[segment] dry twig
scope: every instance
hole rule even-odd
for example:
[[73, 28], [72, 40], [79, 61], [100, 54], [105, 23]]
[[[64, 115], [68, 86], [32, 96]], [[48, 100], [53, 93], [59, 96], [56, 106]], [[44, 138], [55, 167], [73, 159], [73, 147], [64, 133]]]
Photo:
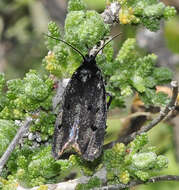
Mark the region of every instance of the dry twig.
[[[159, 176], [150, 178], [147, 182], [146, 182], [139, 180], [134, 180], [127, 184], [120, 184], [104, 186], [99, 188], [95, 188], [92, 190], [118, 190], [127, 188], [132, 187], [143, 184], [153, 183], [165, 181], [179, 181], [179, 176], [171, 175], [168, 175], [164, 176]], [[64, 190], [75, 190], [75, 187], [80, 183], [86, 183], [89, 181], [90, 177], [81, 177], [81, 178], [73, 180], [56, 184], [47, 184], [46, 187], [48, 187], [48, 190], [59, 190], [57, 189]], [[98, 176], [103, 182], [104, 185], [106, 182], [106, 173], [105, 175], [101, 174], [105, 171], [101, 170], [96, 174], [97, 178]], [[37, 190], [39, 187], [40, 186], [36, 187], [30, 189], [24, 188], [18, 185], [17, 190]]]
[[19, 142], [19, 141], [27, 130], [28, 130], [30, 123], [31, 125], [32, 119], [31, 117], [28, 117], [25, 121], [24, 123], [19, 129], [17, 133], [12, 141], [6, 150], [3, 155], [0, 159], [0, 175], [9, 157], [16, 146]]
[[121, 8], [120, 4], [118, 2], [114, 2], [110, 4], [104, 11], [101, 15], [105, 23], [110, 24], [118, 23], [119, 21], [118, 17], [120, 8]]
[[149, 183], [154, 183], [164, 181], [179, 181], [179, 176], [171, 175], [167, 175], [165, 176], [159, 176], [150, 178], [147, 182], [142, 181], [138, 180], [132, 181], [128, 184], [124, 185], [126, 184], [120, 184], [105, 186], [99, 188], [95, 188], [92, 190], [118, 190], [127, 188], [136, 186], [137, 185]]

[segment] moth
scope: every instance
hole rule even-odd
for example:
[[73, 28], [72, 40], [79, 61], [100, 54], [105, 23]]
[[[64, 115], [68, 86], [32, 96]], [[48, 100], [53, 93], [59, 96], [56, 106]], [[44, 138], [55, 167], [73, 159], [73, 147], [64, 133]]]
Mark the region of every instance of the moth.
[[[119, 35], [119, 34], [109, 40], [103, 47], [99, 49], [95, 55], [88, 55], [84, 56], [81, 52], [70, 44], [62, 40], [54, 38], [55, 39], [63, 42], [69, 46], [81, 55], [83, 59], [82, 63], [73, 74], [63, 94], [62, 101], [62, 112], [61, 123], [56, 123], [53, 137], [52, 152], [55, 159], [59, 159], [63, 153], [72, 148], [82, 156], [82, 158], [88, 161], [92, 161], [97, 158], [101, 155], [103, 145], [106, 126], [107, 110], [108, 106], [106, 100], [107, 94], [105, 90], [105, 86], [102, 75], [101, 71], [97, 65], [95, 59], [98, 54], [111, 40]], [[111, 98], [108, 103], [110, 105]]]

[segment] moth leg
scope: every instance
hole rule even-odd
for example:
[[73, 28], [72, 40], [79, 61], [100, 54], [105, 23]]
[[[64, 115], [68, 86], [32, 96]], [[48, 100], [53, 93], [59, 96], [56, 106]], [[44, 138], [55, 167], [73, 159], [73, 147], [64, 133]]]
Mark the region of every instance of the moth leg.
[[109, 107], [111, 104], [113, 98], [111, 94], [107, 92], [106, 95], [109, 96], [109, 101], [107, 103], [107, 109], [108, 111]]

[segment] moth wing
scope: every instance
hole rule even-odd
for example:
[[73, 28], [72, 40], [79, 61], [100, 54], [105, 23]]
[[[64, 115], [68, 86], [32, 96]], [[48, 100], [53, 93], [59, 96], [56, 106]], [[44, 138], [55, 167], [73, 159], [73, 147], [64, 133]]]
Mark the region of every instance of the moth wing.
[[[72, 76], [69, 82], [68, 83], [63, 95], [62, 101], [63, 103], [62, 108], [62, 112], [60, 113], [61, 119], [59, 118], [56, 121], [54, 133], [53, 137], [52, 150], [52, 155], [56, 158], [54, 159], [59, 159], [59, 158], [63, 153], [67, 147], [68, 144], [70, 140], [70, 133], [75, 121], [75, 118], [77, 118], [79, 113], [77, 112], [76, 108], [79, 107], [80, 97], [80, 91], [81, 87], [79, 83], [77, 78], [78, 74], [77, 70]], [[59, 121], [61, 120], [61, 124]]]
[[[106, 98], [105, 89], [103, 81], [100, 70], [96, 67], [92, 70], [82, 65], [76, 71], [73, 75], [66, 88], [64, 93], [63, 100], [63, 104], [62, 123], [56, 125], [54, 134], [52, 151], [55, 158], [58, 159], [63, 153], [70, 143], [70, 140], [73, 136], [73, 141], [71, 145], [80, 153], [85, 160], [91, 161], [98, 157], [101, 154], [104, 138], [106, 123]], [[75, 130], [72, 129], [75, 128]]]
[[92, 72], [93, 74], [90, 79], [86, 81], [83, 88], [82, 105], [82, 113], [80, 121], [79, 130], [78, 140], [77, 141], [79, 146], [82, 153], [82, 157], [86, 160], [92, 161], [98, 157], [99, 157], [102, 151], [102, 147], [103, 145], [105, 132], [106, 124], [106, 94], [103, 79], [101, 73], [101, 72], [96, 66], [96, 72]]

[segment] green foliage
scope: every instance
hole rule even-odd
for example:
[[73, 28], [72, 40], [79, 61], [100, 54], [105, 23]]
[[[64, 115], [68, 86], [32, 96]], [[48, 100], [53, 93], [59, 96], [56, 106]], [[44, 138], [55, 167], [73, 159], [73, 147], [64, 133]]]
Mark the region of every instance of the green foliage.
[[40, 76], [39, 77], [36, 71], [31, 70], [29, 73], [27, 73], [24, 79], [14, 79], [7, 82], [7, 85], [8, 89], [6, 93], [6, 102], [1, 112], [0, 113], [0, 118], [7, 119], [21, 119], [25, 117], [30, 111], [34, 111], [41, 107], [42, 108], [46, 110], [50, 109], [52, 105], [51, 104], [53, 93], [52, 89], [53, 87], [53, 81], [45, 76], [44, 76], [43, 80]]
[[[151, 175], [151, 172], [155, 170], [156, 168], [159, 169], [165, 168], [167, 166], [168, 162], [167, 158], [163, 156], [157, 156], [155, 152], [151, 152], [150, 150], [147, 152], [143, 152], [143, 150], [146, 150], [146, 145], [148, 141], [147, 135], [145, 134], [140, 135], [142, 136], [137, 136], [135, 140], [128, 145], [126, 146], [123, 144], [118, 144], [114, 146], [111, 150], [106, 150], [104, 153], [104, 164], [107, 170], [107, 174], [108, 180], [110, 184], [122, 182], [121, 183], [127, 184], [130, 180], [131, 179], [135, 178], [139, 178], [144, 181], [148, 179]], [[158, 167], [159, 165], [163, 167]]]
[[161, 155], [160, 154], [157, 158], [157, 162], [155, 166], [157, 169], [166, 168], [168, 165], [168, 160], [165, 156]]
[[[155, 68], [156, 60], [157, 59], [156, 55], [152, 54], [142, 57], [139, 54], [136, 49], [136, 43], [134, 39], [129, 39], [125, 41], [125, 42], [118, 53], [114, 64], [114, 68], [113, 73], [109, 80], [108, 86], [107, 87], [114, 97], [113, 105], [118, 105], [119, 92], [120, 90], [120, 98], [132, 95], [134, 88], [138, 92], [140, 96], [145, 103], [146, 104], [165, 105], [168, 101], [167, 95], [163, 93], [156, 93], [155, 86], [163, 84], [170, 82], [172, 78], [172, 72], [167, 68]], [[119, 104], [120, 106], [120, 101]]]
[[[18, 181], [26, 186], [32, 187], [35, 186], [42, 185], [45, 183], [53, 183], [57, 182], [66, 175], [64, 174], [68, 172], [69, 172], [72, 167], [72, 163], [67, 160], [61, 160], [57, 161], [52, 157], [51, 152], [51, 146], [45, 146], [47, 147], [42, 146], [39, 148], [31, 149], [30, 146], [25, 145], [22, 149], [18, 148], [16, 150], [11, 157], [10, 160], [7, 165], [9, 170], [13, 171], [13, 175], [9, 176], [13, 179]], [[16, 162], [13, 161], [16, 160]]]
[[41, 102], [42, 101], [47, 98], [50, 92], [51, 88], [49, 88], [48, 84], [45, 84], [49, 81], [44, 82], [43, 80], [39, 78], [35, 72], [31, 72], [25, 75], [27, 76], [24, 79], [25, 86], [24, 90], [24, 94], [28, 99]]
[[92, 176], [97, 169], [100, 168], [101, 158], [102, 157], [100, 157], [93, 162], [89, 162], [82, 159], [80, 156], [76, 155], [71, 155], [69, 159], [69, 160], [72, 164], [75, 167], [79, 168], [84, 174], [88, 176]]
[[120, 9], [119, 16], [119, 20], [121, 23], [122, 24], [130, 24], [132, 23], [137, 24], [141, 24], [145, 26], [147, 28], [152, 31], [155, 31], [159, 29], [160, 25], [160, 21], [163, 19], [168, 19], [172, 17], [176, 14], [176, 11], [174, 7], [166, 6], [165, 7], [164, 3], [160, 2], [157, 0], [147, 0], [149, 1], [141, 0], [118, 0], [121, 5], [122, 8]]
[[[61, 35], [60, 29], [57, 25], [57, 24], [51, 21], [50, 23], [49, 21], [48, 28], [48, 34], [49, 36], [53, 36], [53, 37], [58, 39], [59, 37], [60, 39]], [[59, 41], [55, 40], [50, 40], [52, 39], [47, 38], [46, 43], [46, 47], [50, 50], [52, 50], [54, 46], [59, 44]]]
[[158, 84], [165, 84], [171, 81], [171, 80], [173, 76], [173, 74], [170, 70], [165, 67], [161, 67], [159, 68], [155, 68], [154, 71], [153, 75], [156, 80], [157, 80]]
[[166, 8], [165, 6], [164, 15], [165, 19], [169, 19], [174, 16], [176, 15], [176, 9], [174, 7], [168, 6]]
[[142, 153], [134, 154], [132, 158], [133, 166], [134, 167], [138, 169], [144, 170], [147, 169], [152, 168], [156, 162], [157, 157], [155, 153], [151, 152], [147, 152], [149, 153]]
[[[68, 42], [81, 51], [85, 56], [87, 53], [89, 48], [91, 48], [101, 40], [105, 35], [109, 33], [109, 26], [103, 22], [102, 18], [97, 12], [93, 11], [84, 11], [71, 11], [69, 12], [65, 21], [65, 31], [64, 40]], [[47, 70], [51, 73], [58, 77], [66, 77], [72, 74], [76, 67], [81, 63], [82, 59], [73, 49], [69, 47], [65, 44], [54, 39], [48, 38], [48, 44], [50, 44], [50, 48], [51, 52], [45, 57], [44, 62]], [[59, 38], [57, 34], [59, 30], [55, 24], [51, 22], [49, 25], [49, 33], [52, 37]], [[74, 3], [76, 2], [71, 1]], [[52, 46], [53, 43], [53, 48]]]
[[54, 131], [54, 124], [56, 119], [55, 115], [51, 112], [46, 113], [46, 112], [41, 111], [38, 116], [38, 120], [35, 121], [30, 127], [29, 131], [33, 133], [36, 132], [40, 132], [40, 134], [42, 141], [47, 141], [52, 135]]
[[76, 190], [88, 190], [94, 188], [99, 187], [103, 184], [102, 183], [100, 179], [96, 177], [91, 177], [93, 178], [89, 178], [91, 179], [87, 182], [89, 183], [83, 184], [78, 184], [75, 189]]
[[0, 189], [5, 190], [16, 190], [18, 186], [17, 182], [13, 179], [11, 178], [10, 178], [7, 180], [4, 179], [0, 177]]
[[139, 94], [142, 101], [147, 105], [151, 104], [152, 105], [161, 105], [163, 106], [167, 104], [169, 100], [167, 95], [165, 93], [159, 92], [157, 94], [155, 89], [149, 89], [151, 88], [147, 89], [146, 90], [144, 95], [144, 93], [140, 94]]
[[[153, 147], [147, 146], [148, 142], [148, 137], [144, 132], [142, 135], [138, 136], [129, 144], [127, 146], [122, 143], [116, 144], [112, 149], [104, 150], [104, 152], [100, 159], [102, 161], [92, 169], [92, 164], [87, 162], [81, 162], [80, 157], [72, 155], [70, 159], [74, 166], [79, 167], [84, 173], [87, 167], [91, 169], [91, 176], [96, 170], [102, 168], [100, 167], [105, 167], [107, 171], [107, 180], [108, 184], [113, 184], [120, 183], [127, 184], [130, 180], [134, 179], [138, 179], [145, 181], [150, 178], [153, 172], [167, 167], [168, 165], [168, 160], [165, 156], [161, 155], [157, 156]], [[83, 189], [88, 188], [89, 183], [85, 184], [80, 184], [77, 189]], [[99, 163], [96, 160], [95, 163]]]
[[76, 11], [85, 10], [86, 9], [86, 5], [85, 5], [84, 1], [80, 0], [70, 0], [68, 3], [68, 8], [67, 8], [69, 13], [71, 11]]
[[60, 166], [57, 162], [54, 161], [54, 159], [51, 154], [51, 147], [49, 146], [47, 147], [46, 147], [34, 155], [33, 154], [32, 159], [28, 166], [29, 175], [33, 178], [35, 179], [37, 177], [41, 176], [48, 179], [54, 177], [58, 174], [59, 174]]
[[87, 53], [88, 48], [91, 48], [100, 40], [107, 34], [109, 33], [109, 29], [108, 25], [106, 25], [100, 15], [95, 11], [91, 10], [92, 11], [85, 11], [87, 12], [81, 11], [73, 11], [68, 14], [66, 19], [65, 22], [65, 39], [71, 43], [76, 47], [82, 51], [83, 53]]
[[[5, 95], [6, 101], [4, 106], [1, 112], [0, 111], [1, 118], [8, 118], [8, 120], [1, 119], [0, 125], [1, 137], [0, 155], [4, 152], [14, 136], [16, 132], [17, 128], [14, 124], [14, 121], [11, 121], [10, 118], [13, 120], [17, 119], [23, 119], [26, 115], [30, 115], [36, 118], [35, 122], [31, 126], [29, 131], [33, 134], [39, 133], [41, 141], [42, 142], [50, 141], [53, 133], [55, 120], [55, 115], [51, 112], [53, 92], [53, 81], [49, 78], [45, 76], [43, 78], [39, 76], [36, 71], [31, 71], [22, 79], [17, 79], [11, 80], [7, 82], [7, 91]], [[63, 161], [60, 165], [52, 158], [51, 153], [51, 147], [44, 148], [42, 143], [41, 146], [35, 142], [33, 142], [33, 139], [29, 139], [25, 138], [23, 144], [23, 148], [16, 148], [16, 149], [10, 158], [7, 164], [7, 168], [3, 172], [3, 176], [6, 178], [10, 170], [12, 176], [12, 180], [8, 180], [7, 184], [2, 188], [6, 189], [10, 189], [17, 186], [17, 180], [26, 186], [33, 186], [40, 185], [52, 180], [56, 180], [55, 176], [60, 176], [60, 166], [64, 166]], [[42, 108], [47, 111], [41, 111], [36, 115], [31, 113], [31, 111], [35, 111], [40, 108]], [[0, 81], [4, 81], [3, 76]], [[34, 146], [34, 143], [35, 143], [39, 146]], [[15, 159], [18, 162], [14, 162]], [[0, 83], [3, 84], [4, 82]]]

